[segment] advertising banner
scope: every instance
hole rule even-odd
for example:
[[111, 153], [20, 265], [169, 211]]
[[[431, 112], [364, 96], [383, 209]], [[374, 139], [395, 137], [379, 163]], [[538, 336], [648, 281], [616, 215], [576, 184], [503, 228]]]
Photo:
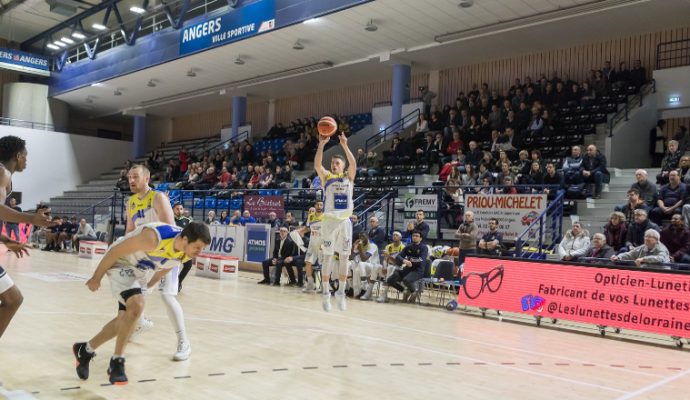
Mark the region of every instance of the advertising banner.
[[402, 227], [402, 231], [406, 230], [407, 224], [411, 222], [415, 222], [416, 211], [420, 210], [424, 211], [425, 217], [425, 221], [429, 226], [430, 230], [427, 239], [436, 239], [438, 230], [438, 196], [435, 194], [405, 194], [404, 199], [404, 226]]
[[580, 266], [543, 262], [471, 257], [466, 258], [463, 275], [464, 283], [459, 291], [458, 303], [471, 306], [580, 322], [682, 337], [690, 337], [690, 275], [650, 269], [633, 270], [590, 266]]
[[252, 262], [262, 262], [270, 257], [270, 244], [272, 232], [271, 228], [269, 224], [246, 224], [246, 236], [247, 238], [246, 243], [245, 261]]
[[474, 211], [475, 221], [479, 229], [479, 237], [488, 232], [488, 223], [490, 218], [497, 218], [499, 225], [498, 230], [502, 233], [505, 241], [513, 241], [547, 208], [547, 194], [465, 194], [465, 211]]
[[284, 218], [284, 214], [285, 210], [284, 205], [284, 196], [272, 196], [250, 195], [246, 195], [244, 198], [244, 210], [248, 210], [253, 217], [260, 218], [267, 218], [271, 212], [275, 212], [278, 218]]
[[179, 51], [180, 55], [188, 54], [213, 47], [238, 41], [275, 28], [275, 0], [263, 0], [231, 10], [226, 14], [208, 19], [185, 27], [180, 32], [180, 46]]
[[28, 73], [43, 76], [50, 76], [49, 58], [43, 56], [4, 48], [0, 48], [0, 68], [12, 70], [24, 73]]
[[210, 254], [226, 256], [234, 256], [241, 260], [244, 259], [245, 241], [245, 228], [241, 226], [215, 225], [209, 225], [209, 229], [211, 234], [211, 244], [205, 248], [203, 252]]

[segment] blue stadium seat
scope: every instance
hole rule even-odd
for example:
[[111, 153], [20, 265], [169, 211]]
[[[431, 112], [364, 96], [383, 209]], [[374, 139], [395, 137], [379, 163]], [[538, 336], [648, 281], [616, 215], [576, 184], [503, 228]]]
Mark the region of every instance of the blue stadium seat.
[[204, 203], [203, 199], [195, 199], [194, 201], [194, 205], [193, 205], [195, 209], [199, 209], [204, 208]]

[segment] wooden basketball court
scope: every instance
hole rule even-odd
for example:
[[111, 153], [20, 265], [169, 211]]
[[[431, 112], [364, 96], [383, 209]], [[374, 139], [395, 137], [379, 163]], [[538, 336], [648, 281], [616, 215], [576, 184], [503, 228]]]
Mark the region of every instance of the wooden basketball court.
[[634, 342], [632, 333], [601, 339], [592, 327], [583, 334], [530, 323], [498, 322], [495, 317], [482, 318], [475, 312], [449, 312], [439, 308], [395, 303], [382, 304], [349, 300], [347, 312], [333, 310], [329, 315], [321, 310], [320, 295], [308, 295], [295, 288], [258, 286], [258, 274], [241, 273], [238, 281], [218, 281], [189, 275], [179, 298], [186, 314], [187, 328], [194, 352], [188, 362], [170, 361], [177, 343], [158, 294], [147, 296], [147, 315], [156, 325], [128, 347], [126, 368], [130, 383], [123, 387], [108, 385], [106, 370], [114, 341], [99, 349], [91, 365], [91, 378], [84, 382], [76, 377], [71, 347], [74, 342], [88, 340], [117, 310], [105, 277], [100, 291], [92, 294], [83, 284], [96, 264], [71, 254], [57, 254], [33, 250], [30, 257], [19, 260], [8, 254], [0, 260], [24, 294], [24, 304], [0, 342], [0, 398], [73, 399], [299, 399], [315, 398], [380, 399], [460, 398], [469, 399], [687, 399], [690, 386], [690, 357], [687, 350], [677, 350], [668, 339], [661, 345]]

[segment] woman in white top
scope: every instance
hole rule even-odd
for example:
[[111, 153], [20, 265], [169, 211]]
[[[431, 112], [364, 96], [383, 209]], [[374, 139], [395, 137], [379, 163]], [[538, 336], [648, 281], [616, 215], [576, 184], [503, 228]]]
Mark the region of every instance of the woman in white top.
[[426, 119], [425, 114], [421, 113], [418, 118], [418, 120], [416, 128], [416, 133], [424, 133], [428, 131], [429, 131], [428, 125], [428, 121]]

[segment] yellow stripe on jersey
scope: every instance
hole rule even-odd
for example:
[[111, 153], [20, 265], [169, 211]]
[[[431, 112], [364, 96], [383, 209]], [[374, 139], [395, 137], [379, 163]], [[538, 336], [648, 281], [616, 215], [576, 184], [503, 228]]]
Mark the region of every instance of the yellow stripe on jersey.
[[157, 192], [153, 190], [149, 190], [141, 200], [136, 194], [130, 196], [129, 198], [127, 210], [128, 210], [128, 217], [132, 222], [136, 223], [137, 219], [145, 217], [147, 211], [153, 209], [153, 203], [155, 196]]
[[404, 248], [405, 247], [404, 244], [400, 243], [401, 244], [397, 246], [393, 243], [389, 243], [385, 248], [386, 252], [390, 253], [388, 254], [393, 254], [401, 252]]
[[309, 226], [315, 223], [318, 223], [323, 221], [323, 213], [322, 213], [318, 215], [314, 212], [312, 212], [308, 214], [307, 225]]

